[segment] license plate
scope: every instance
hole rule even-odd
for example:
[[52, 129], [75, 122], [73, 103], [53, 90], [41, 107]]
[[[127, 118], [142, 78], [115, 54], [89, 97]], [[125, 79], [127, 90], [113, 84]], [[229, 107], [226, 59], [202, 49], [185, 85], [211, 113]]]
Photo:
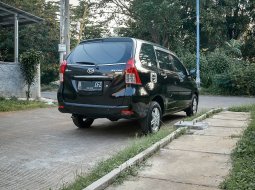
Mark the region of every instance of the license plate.
[[92, 91], [90, 92], [97, 91], [102, 91], [102, 83], [104, 82], [100, 81], [78, 81], [78, 90], [87, 91]]

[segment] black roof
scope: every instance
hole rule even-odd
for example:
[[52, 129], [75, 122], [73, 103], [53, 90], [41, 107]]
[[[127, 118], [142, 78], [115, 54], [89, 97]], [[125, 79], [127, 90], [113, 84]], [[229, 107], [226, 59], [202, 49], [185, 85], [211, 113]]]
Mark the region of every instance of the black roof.
[[89, 42], [100, 41], [124, 41], [122, 42], [128, 41], [132, 41], [133, 38], [127, 37], [109, 37], [107, 38], [101, 38], [89, 39], [81, 41], [80, 44]]
[[11, 6], [2, 2], [0, 2], [0, 26], [5, 27], [9, 27], [14, 26], [14, 15], [17, 14], [18, 14], [19, 18], [19, 25], [23, 25], [27, 24], [36, 23], [43, 21], [43, 19], [32, 14], [19, 9]]

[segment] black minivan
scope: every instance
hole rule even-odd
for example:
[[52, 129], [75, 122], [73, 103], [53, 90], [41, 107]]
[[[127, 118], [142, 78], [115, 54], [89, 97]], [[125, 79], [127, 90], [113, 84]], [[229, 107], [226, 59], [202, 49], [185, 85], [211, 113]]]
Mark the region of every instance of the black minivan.
[[118, 37], [119, 38], [111, 38], [95, 39], [83, 41], [70, 53], [60, 66], [60, 86], [58, 92], [59, 111], [65, 113], [71, 113], [73, 122], [77, 127], [82, 128], [90, 127], [95, 119], [100, 118], [107, 118], [112, 121], [115, 121], [122, 118], [133, 119], [139, 119], [143, 133], [153, 133], [159, 130], [162, 116], [181, 111], [185, 111], [188, 116], [196, 114], [198, 105], [198, 90], [194, 80], [174, 53], [159, 45], [138, 39]]

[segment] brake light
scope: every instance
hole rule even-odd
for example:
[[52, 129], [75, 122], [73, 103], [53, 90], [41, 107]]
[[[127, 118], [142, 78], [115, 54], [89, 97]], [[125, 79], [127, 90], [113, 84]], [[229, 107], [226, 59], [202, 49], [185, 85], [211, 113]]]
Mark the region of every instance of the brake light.
[[136, 84], [141, 85], [141, 80], [139, 76], [138, 72], [135, 66], [135, 61], [134, 59], [130, 59], [130, 61], [129, 59], [126, 65], [125, 76], [125, 80], [126, 84]]
[[60, 78], [60, 82], [63, 82], [64, 80], [64, 74], [67, 67], [67, 63], [65, 59], [61, 64], [59, 70]]
[[129, 110], [122, 110], [121, 113], [121, 115], [128, 116], [133, 115], [135, 113], [133, 111]]

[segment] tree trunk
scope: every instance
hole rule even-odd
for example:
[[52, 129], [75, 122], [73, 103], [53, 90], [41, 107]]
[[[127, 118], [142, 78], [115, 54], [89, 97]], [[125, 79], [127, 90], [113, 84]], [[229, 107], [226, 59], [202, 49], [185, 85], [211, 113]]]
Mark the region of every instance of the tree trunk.
[[26, 96], [28, 102], [30, 98], [30, 89], [31, 85], [28, 85], [27, 91], [26, 92]]
[[77, 45], [80, 43], [82, 36], [85, 26], [85, 20], [87, 16], [88, 18], [88, 6], [85, 4], [83, 15], [80, 27], [78, 38]]

